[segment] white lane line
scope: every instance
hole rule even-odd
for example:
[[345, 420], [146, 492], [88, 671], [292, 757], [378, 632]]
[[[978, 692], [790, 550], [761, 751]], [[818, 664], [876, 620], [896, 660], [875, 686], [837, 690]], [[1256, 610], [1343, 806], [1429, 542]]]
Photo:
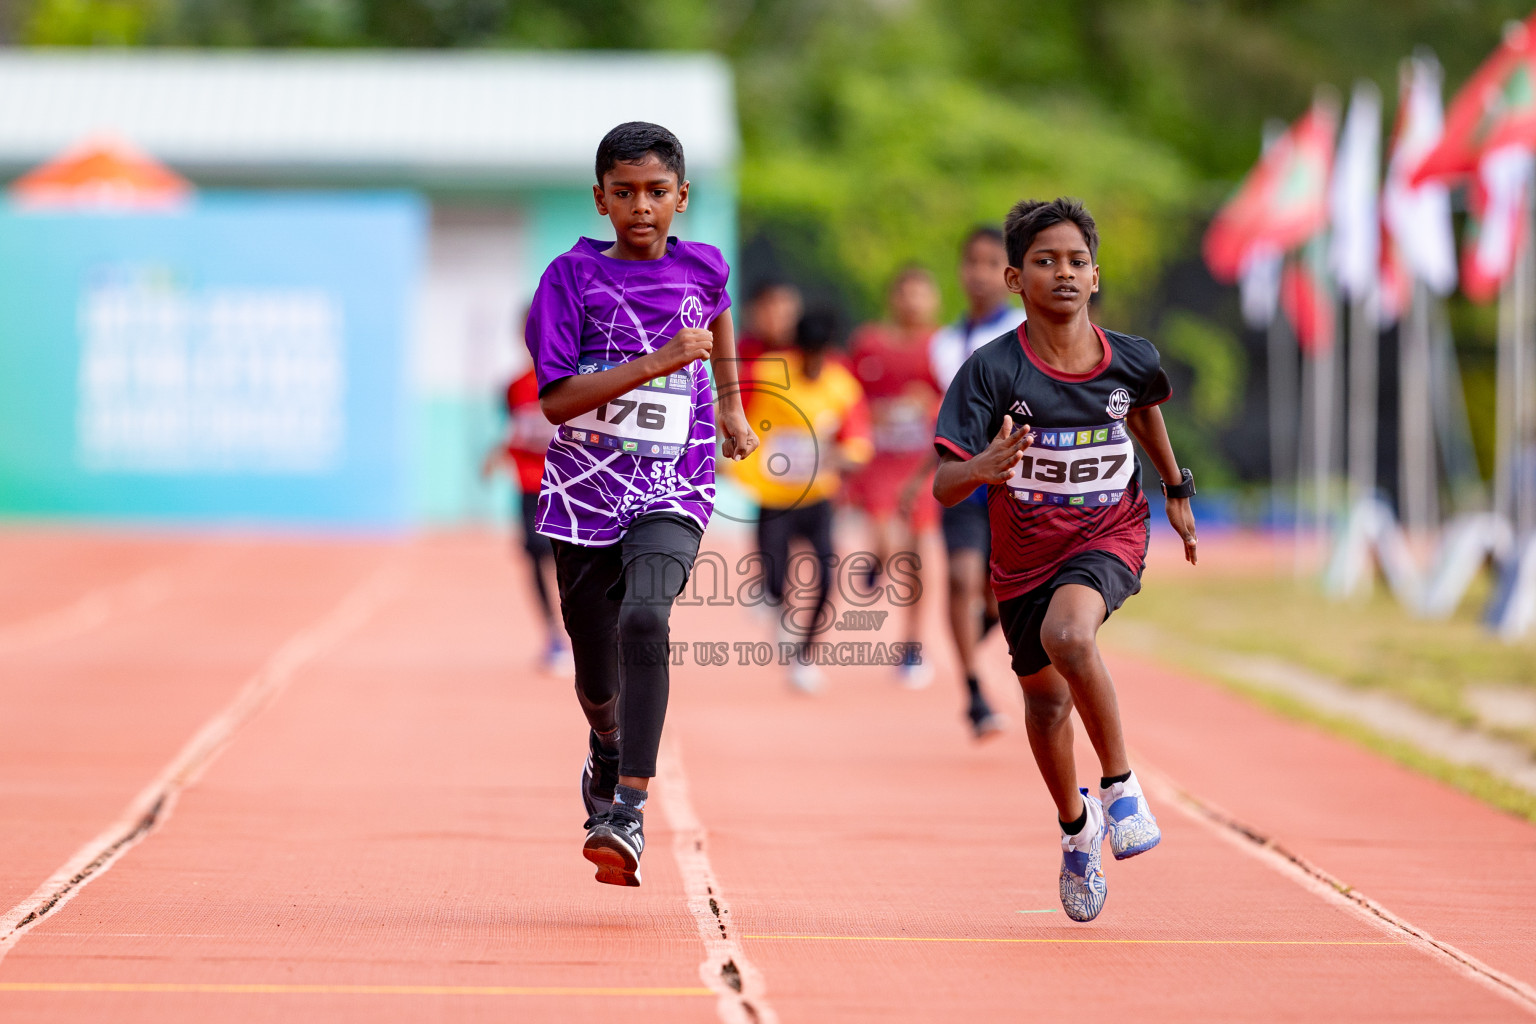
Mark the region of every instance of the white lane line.
[[24, 900], [0, 917], [0, 961], [26, 932], [63, 905], [169, 817], [177, 799], [222, 752], [239, 729], [277, 699], [301, 667], [329, 652], [367, 621], [399, 587], [404, 573], [394, 564], [386, 564], [354, 587], [328, 615], [297, 633], [276, 650], [226, 706], [209, 719], [153, 781], [129, 804], [121, 816], [76, 853]]
[[763, 976], [747, 959], [732, 926], [729, 907], [714, 876], [707, 849], [707, 833], [695, 813], [677, 745], [669, 739], [663, 745], [658, 762], [657, 788], [662, 808], [673, 835], [673, 850], [684, 884], [688, 905], [695, 919], [707, 955], [699, 970], [701, 981], [717, 994], [717, 1012], [723, 1024], [777, 1024], [778, 1018], [766, 1000]]
[[170, 572], [157, 567], [125, 581], [97, 588], [83, 595], [68, 605], [0, 626], [0, 655], [6, 654], [71, 638], [96, 628], [118, 614], [147, 609], [161, 602], [168, 595]]
[[1507, 999], [1530, 1014], [1536, 1015], [1536, 988], [1489, 965], [1447, 942], [1433, 938], [1429, 933], [1277, 842], [1274, 838], [1246, 824], [1215, 805], [1180, 788], [1170, 778], [1138, 761], [1137, 772], [1150, 791], [1242, 852], [1260, 861], [1320, 898], [1354, 915], [1379, 931], [1401, 939], [1472, 982]]

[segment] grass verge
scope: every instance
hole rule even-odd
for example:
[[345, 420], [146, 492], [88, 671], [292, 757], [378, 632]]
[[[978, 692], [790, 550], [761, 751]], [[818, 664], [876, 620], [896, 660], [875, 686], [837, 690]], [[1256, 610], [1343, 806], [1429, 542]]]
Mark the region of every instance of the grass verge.
[[1331, 603], [1314, 590], [1281, 578], [1215, 576], [1193, 581], [1158, 579], [1112, 619], [1142, 626], [1118, 636], [1110, 625], [1105, 638], [1111, 645], [1140, 650], [1211, 679], [1289, 719], [1321, 727], [1520, 818], [1536, 824], [1536, 794], [1481, 769], [1455, 764], [1403, 741], [1385, 737], [1356, 721], [1321, 711], [1296, 698], [1252, 686], [1225, 673], [1206, 652], [1225, 651], [1274, 657], [1306, 668], [1350, 686], [1380, 690], [1459, 725], [1477, 728], [1522, 743], [1536, 754], [1536, 737], [1530, 729], [1489, 728], [1462, 699], [1467, 688], [1479, 685], [1529, 687], [1536, 695], [1536, 643], [1506, 644], [1482, 630], [1470, 600], [1450, 621], [1427, 621], [1414, 618], [1383, 594], [1361, 603]]

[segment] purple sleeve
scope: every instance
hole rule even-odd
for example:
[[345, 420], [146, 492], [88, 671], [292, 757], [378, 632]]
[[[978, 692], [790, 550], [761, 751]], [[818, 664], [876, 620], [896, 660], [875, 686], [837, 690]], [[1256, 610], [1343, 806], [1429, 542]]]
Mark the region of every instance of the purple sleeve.
[[533, 296], [527, 321], [525, 340], [531, 356], [541, 395], [552, 382], [577, 374], [583, 310], [570, 263], [563, 259], [558, 259], [546, 269]]
[[716, 247], [706, 247], [706, 261], [715, 276], [711, 282], [712, 289], [716, 296], [716, 304], [704, 323], [709, 324], [731, 307], [731, 300], [727, 287], [730, 272], [730, 268], [723, 255]]

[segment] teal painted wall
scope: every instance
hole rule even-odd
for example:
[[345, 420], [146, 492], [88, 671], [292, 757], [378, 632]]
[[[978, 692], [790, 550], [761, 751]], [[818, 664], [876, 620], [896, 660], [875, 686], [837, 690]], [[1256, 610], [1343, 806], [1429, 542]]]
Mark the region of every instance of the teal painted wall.
[[[505, 479], [485, 484], [478, 476], [480, 460], [500, 436], [503, 420], [499, 380], [466, 394], [422, 394], [410, 386], [408, 356], [426, 250], [428, 206], [409, 193], [209, 193], [183, 214], [134, 216], [42, 215], [0, 211], [0, 515], [73, 516], [163, 520], [389, 526], [500, 522], [515, 510], [516, 499]], [[319, 290], [343, 316], [342, 442], [334, 454], [313, 456], [305, 467], [252, 464], [250, 451], [173, 466], [86, 465], [79, 442], [83, 297], [93, 281], [113, 280], [132, 288], [170, 288], [189, 301], [218, 288]], [[518, 304], [527, 302], [546, 264], [581, 236], [611, 237], [611, 227], [594, 210], [589, 187], [575, 186], [522, 191], [506, 201], [519, 209]], [[728, 177], [695, 180], [688, 210], [674, 222], [674, 234], [719, 246], [732, 262], [737, 248], [735, 187]], [[721, 509], [744, 515], [728, 485], [721, 493]]]
[[425, 205], [412, 193], [293, 194], [207, 193], [177, 212], [150, 214], [41, 213], [0, 208], [0, 514], [193, 522], [249, 522], [371, 528], [404, 526], [410, 519], [405, 355], [425, 237]]

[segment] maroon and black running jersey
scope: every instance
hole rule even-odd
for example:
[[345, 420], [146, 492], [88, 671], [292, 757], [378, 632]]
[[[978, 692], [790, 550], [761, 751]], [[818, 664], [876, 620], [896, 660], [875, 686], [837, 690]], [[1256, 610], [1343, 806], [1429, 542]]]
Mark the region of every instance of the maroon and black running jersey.
[[1034, 440], [1008, 483], [986, 488], [991, 530], [991, 576], [998, 599], [1014, 598], [1048, 581], [1064, 561], [1086, 550], [1113, 553], [1139, 574], [1144, 566], [1149, 511], [1140, 483], [1140, 466], [1124, 420], [1131, 410], [1156, 405], [1170, 398], [1171, 388], [1155, 347], [1145, 339], [1095, 327], [1105, 353], [1100, 364], [1084, 374], [1064, 374], [1049, 367], [1028, 347], [1027, 323], [979, 348], [962, 366], [946, 394], [937, 420], [935, 447], [967, 459], [982, 452], [999, 433], [1004, 415], [1033, 428]]

